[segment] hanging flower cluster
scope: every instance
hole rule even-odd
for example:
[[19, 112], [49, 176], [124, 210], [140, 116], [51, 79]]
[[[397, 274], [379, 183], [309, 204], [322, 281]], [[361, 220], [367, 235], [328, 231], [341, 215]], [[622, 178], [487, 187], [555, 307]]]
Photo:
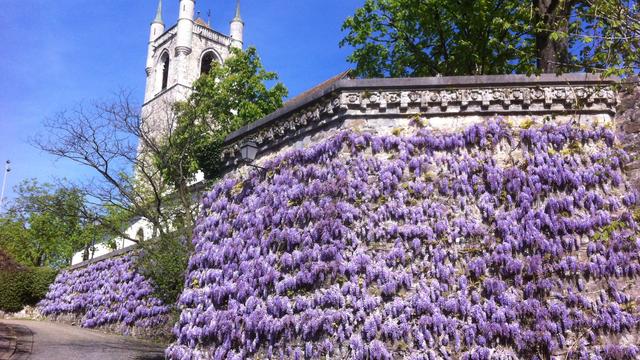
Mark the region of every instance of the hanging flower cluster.
[[135, 264], [131, 256], [124, 256], [98, 262], [81, 269], [62, 272], [51, 286], [47, 295], [38, 305], [42, 314], [46, 316], [73, 315], [81, 317], [81, 327], [92, 328], [113, 324], [119, 324], [122, 332], [127, 333], [130, 327], [151, 328], [164, 324], [167, 320], [168, 308], [159, 300], [152, 296], [153, 289], [150, 283], [141, 275], [135, 272], [134, 268]]
[[639, 300], [631, 294], [640, 273], [640, 242], [631, 209], [638, 199], [623, 181], [622, 168], [627, 156], [615, 146], [613, 133], [605, 128], [562, 125], [516, 128], [499, 121], [472, 126], [458, 133], [438, 134], [421, 127], [408, 136], [382, 136], [345, 132], [313, 148], [290, 152], [267, 164], [267, 172], [254, 172], [244, 181], [226, 177], [202, 200], [203, 212], [195, 231], [185, 289], [178, 303], [183, 310], [174, 330], [177, 340], [165, 352], [170, 359], [231, 359], [264, 358], [304, 359], [335, 358], [361, 359], [520, 358], [544, 359], [557, 354], [572, 358], [636, 359], [640, 354], [637, 346], [626, 338], [640, 330]]

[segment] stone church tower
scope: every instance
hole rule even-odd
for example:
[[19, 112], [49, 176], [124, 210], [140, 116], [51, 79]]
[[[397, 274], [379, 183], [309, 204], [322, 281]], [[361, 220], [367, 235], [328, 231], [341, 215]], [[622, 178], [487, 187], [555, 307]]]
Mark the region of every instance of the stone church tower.
[[171, 124], [170, 105], [177, 101], [185, 100], [191, 92], [193, 82], [210, 69], [212, 61], [224, 62], [229, 56], [233, 47], [242, 49], [244, 24], [240, 15], [240, 2], [237, 0], [235, 16], [230, 23], [230, 35], [226, 35], [214, 30], [202, 18], [194, 19], [195, 7], [195, 0], [179, 0], [179, 17], [176, 25], [166, 29], [162, 17], [162, 0], [159, 0], [156, 16], [151, 24], [146, 67], [146, 85], [144, 101], [142, 112], [146, 123], [153, 129], [160, 132]]
[[[177, 24], [166, 30], [162, 17], [162, 0], [159, 0], [156, 16], [151, 24], [146, 65], [146, 86], [142, 114], [143, 131], [159, 140], [168, 133], [175, 123], [175, 116], [172, 105], [177, 101], [185, 100], [191, 94], [193, 82], [199, 78], [202, 73], [208, 72], [213, 61], [222, 63], [230, 56], [232, 48], [243, 49], [243, 38], [244, 24], [240, 15], [240, 2], [237, 0], [235, 16], [230, 23], [230, 35], [226, 35], [214, 30], [202, 18], [194, 19], [195, 11], [195, 0], [179, 0], [179, 16]], [[143, 218], [137, 218], [130, 224], [126, 231], [128, 237], [143, 241], [155, 237], [156, 233], [151, 223]], [[109, 254], [114, 250], [102, 243], [95, 246], [96, 250], [90, 254], [92, 258]], [[118, 249], [126, 248], [136, 244], [122, 236], [114, 239]], [[85, 252], [81, 251], [73, 255], [72, 264], [82, 263]], [[138, 157], [148, 158], [144, 147], [141, 142], [138, 147]], [[203, 181], [204, 177], [202, 173], [197, 173], [193, 184]], [[135, 171], [136, 176], [144, 183], [145, 178]]]

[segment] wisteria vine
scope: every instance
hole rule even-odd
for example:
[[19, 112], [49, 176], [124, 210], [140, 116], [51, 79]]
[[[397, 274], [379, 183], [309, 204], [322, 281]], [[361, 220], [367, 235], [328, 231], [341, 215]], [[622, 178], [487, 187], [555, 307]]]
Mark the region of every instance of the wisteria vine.
[[104, 260], [80, 269], [65, 271], [59, 274], [51, 286], [47, 295], [38, 305], [42, 314], [46, 316], [75, 315], [81, 319], [81, 326], [87, 328], [93, 328], [114, 324], [118, 325], [119, 331], [123, 333], [129, 333], [132, 328], [152, 328], [166, 323], [168, 319], [169, 308], [152, 295], [153, 291], [152, 285], [141, 275], [136, 272], [134, 258], [128, 255], [120, 257]]
[[501, 120], [472, 126], [463, 131], [442, 134], [418, 127], [403, 134], [382, 136], [346, 131], [312, 148], [291, 151], [266, 164], [266, 172], [254, 171], [245, 180], [225, 178], [202, 199], [203, 211], [194, 233], [195, 252], [190, 259], [185, 291], [178, 302], [183, 312], [173, 331], [178, 339], [165, 352], [170, 359], [323, 358], [373, 359], [508, 358], [545, 359], [559, 354], [569, 359], [636, 359], [640, 353], [633, 340], [639, 329], [637, 276], [640, 272], [640, 243], [633, 211], [638, 196], [626, 186], [622, 170], [627, 156], [616, 146], [613, 132], [604, 127], [565, 124], [513, 126]]

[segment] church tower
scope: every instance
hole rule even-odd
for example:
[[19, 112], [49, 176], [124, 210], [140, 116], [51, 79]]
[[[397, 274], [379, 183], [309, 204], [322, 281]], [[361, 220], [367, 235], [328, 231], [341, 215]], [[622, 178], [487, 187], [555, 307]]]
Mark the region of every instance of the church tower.
[[166, 29], [162, 17], [162, 0], [159, 0], [156, 15], [150, 27], [150, 34], [146, 66], [146, 84], [144, 101], [142, 112], [146, 124], [159, 133], [171, 125], [170, 112], [171, 104], [186, 99], [192, 91], [192, 84], [204, 73], [209, 71], [213, 60], [222, 63], [230, 56], [231, 48], [243, 48], [243, 39], [244, 23], [240, 16], [240, 2], [237, 0], [235, 16], [230, 23], [230, 35], [226, 35], [211, 28], [209, 24], [200, 18], [194, 19], [196, 4], [196, 0], [179, 0], [179, 15], [177, 24]]

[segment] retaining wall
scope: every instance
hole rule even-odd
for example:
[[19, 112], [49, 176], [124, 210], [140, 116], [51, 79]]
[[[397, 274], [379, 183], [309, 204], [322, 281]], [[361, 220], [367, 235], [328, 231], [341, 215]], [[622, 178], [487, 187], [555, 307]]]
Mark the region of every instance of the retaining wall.
[[[617, 80], [581, 74], [558, 76], [500, 76], [414, 79], [336, 79], [288, 103], [283, 109], [232, 134], [227, 140], [226, 158], [230, 171], [203, 200], [203, 212], [195, 233], [196, 250], [190, 261], [187, 287], [181, 298], [182, 315], [175, 329], [178, 339], [167, 352], [170, 358], [353, 358], [358, 359], [425, 358], [546, 358], [550, 357], [631, 359], [638, 358], [639, 291], [637, 277], [640, 269], [636, 211], [637, 195], [625, 176], [625, 167], [635, 161], [623, 150], [623, 134], [616, 140]], [[240, 167], [239, 150], [249, 140], [261, 147], [257, 162], [264, 170]]]

